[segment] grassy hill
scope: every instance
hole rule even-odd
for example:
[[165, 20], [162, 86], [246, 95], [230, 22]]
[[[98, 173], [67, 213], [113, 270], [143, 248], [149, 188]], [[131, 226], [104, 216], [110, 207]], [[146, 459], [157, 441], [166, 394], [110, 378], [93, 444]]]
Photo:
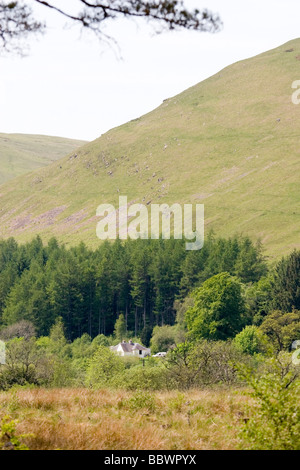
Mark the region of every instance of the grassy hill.
[[228, 236], [238, 232], [262, 239], [268, 255], [277, 257], [299, 246], [300, 204], [300, 107], [292, 103], [292, 81], [299, 79], [300, 38], [275, 49], [229, 66], [213, 76], [178, 95], [167, 99], [154, 111], [110, 131], [99, 138], [47, 167], [18, 178], [0, 187], [0, 236], [13, 236], [22, 241], [30, 239], [35, 234], [40, 233], [45, 240], [53, 235], [70, 245], [82, 240], [93, 246], [99, 243], [96, 234], [96, 207], [105, 202], [118, 206], [118, 195], [128, 195], [128, 202], [204, 203], [205, 207], [206, 228], [213, 228], [218, 235]]
[[8, 134], [0, 133], [0, 184], [25, 173], [33, 171], [57, 160], [63, 157], [70, 152], [86, 143], [81, 140], [75, 140], [63, 138], [37, 135], [15, 134]]

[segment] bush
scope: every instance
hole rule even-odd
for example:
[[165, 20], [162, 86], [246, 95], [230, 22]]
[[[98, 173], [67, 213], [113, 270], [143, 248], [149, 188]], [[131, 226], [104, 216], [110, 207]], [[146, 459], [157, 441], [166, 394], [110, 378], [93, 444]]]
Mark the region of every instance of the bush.
[[176, 344], [178, 335], [177, 331], [176, 326], [165, 325], [161, 327], [157, 326], [154, 327], [152, 337], [150, 342], [151, 352], [155, 354], [155, 353], [160, 352], [167, 352], [170, 348]]
[[300, 450], [300, 419], [299, 396], [300, 390], [299, 371], [299, 366], [295, 366], [291, 360], [291, 354], [285, 353], [280, 353], [277, 358], [269, 359], [265, 364], [263, 374], [253, 373], [253, 370], [242, 368], [241, 373], [244, 378], [252, 388], [251, 394], [255, 401], [254, 407], [248, 408], [249, 418], [240, 434], [241, 439], [245, 441], [249, 449], [258, 450]]
[[217, 384], [227, 384], [225, 385], [237, 384], [240, 382], [237, 375], [236, 368], [236, 364], [243, 362], [249, 362], [249, 357], [240, 353], [230, 341], [217, 341], [201, 340], [195, 344], [187, 342], [181, 344], [168, 354], [166, 364], [168, 371], [170, 383], [176, 384], [176, 387], [180, 389], [186, 389], [199, 386], [209, 386]]
[[75, 371], [71, 362], [66, 360], [55, 358], [52, 363], [52, 376], [49, 382], [49, 386], [56, 388], [61, 388], [68, 387], [73, 385], [76, 377]]
[[34, 337], [27, 341], [23, 338], [15, 338], [6, 343], [6, 364], [2, 368], [0, 375], [0, 389], [5, 390], [9, 389], [14, 385], [20, 385], [22, 386], [27, 384], [42, 385], [47, 385], [51, 379], [52, 375], [52, 365], [50, 358], [45, 356], [41, 350], [36, 346], [38, 345]]
[[94, 388], [110, 387], [113, 383], [117, 376], [123, 372], [125, 367], [123, 361], [113, 352], [108, 348], [104, 346], [100, 346], [96, 352], [93, 356], [88, 362], [86, 377], [86, 386]]
[[153, 395], [149, 393], [145, 393], [144, 391], [140, 390], [136, 392], [122, 404], [129, 408], [129, 409], [133, 411], [139, 411], [143, 409], [144, 409], [150, 412], [154, 412], [156, 408], [156, 403], [155, 399]]
[[234, 338], [233, 342], [237, 349], [246, 354], [252, 355], [267, 352], [268, 348], [268, 339], [259, 328], [253, 325], [248, 325], [239, 333]]
[[124, 389], [129, 391], [144, 390], [153, 391], [167, 389], [168, 387], [167, 374], [167, 370], [163, 367], [141, 367], [137, 366], [129, 369], [126, 369], [123, 373], [118, 375], [112, 382], [115, 387]]
[[178, 413], [182, 412], [183, 407], [187, 400], [186, 399], [185, 395], [182, 393], [177, 393], [177, 396], [174, 398], [169, 400], [168, 405], [168, 407], [170, 411], [174, 411]]
[[129, 369], [133, 367], [139, 366], [140, 364], [140, 358], [135, 356], [122, 356], [120, 358], [124, 365], [125, 369]]
[[22, 337], [26, 340], [29, 340], [31, 338], [36, 336], [36, 332], [33, 323], [30, 322], [26, 320], [22, 320], [1, 330], [0, 337], [2, 340], [7, 341], [14, 338], [18, 338]]
[[284, 350], [288, 350], [291, 346], [294, 340], [300, 339], [300, 311], [294, 310], [292, 312], [286, 313], [277, 310], [271, 313], [265, 318], [260, 327], [260, 330], [269, 338], [270, 342], [273, 346], [274, 350], [277, 352]]
[[102, 334], [100, 334], [94, 338], [92, 342], [92, 348], [94, 349], [94, 353], [99, 346], [105, 346], [107, 347], [111, 345], [111, 338], [108, 337]]
[[10, 416], [4, 416], [0, 424], [0, 450], [30, 450], [22, 441], [25, 437], [35, 437], [31, 434], [16, 435], [16, 427], [17, 421], [11, 420]]

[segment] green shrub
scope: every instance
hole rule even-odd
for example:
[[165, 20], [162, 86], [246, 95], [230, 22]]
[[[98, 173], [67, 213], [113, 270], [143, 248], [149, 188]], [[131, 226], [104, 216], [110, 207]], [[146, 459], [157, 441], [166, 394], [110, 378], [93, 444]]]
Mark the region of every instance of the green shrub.
[[120, 374], [123, 372], [125, 367], [123, 361], [113, 352], [108, 348], [104, 346], [100, 346], [95, 353], [92, 358], [88, 361], [88, 365], [86, 375], [86, 379], [85, 381], [87, 386], [97, 389], [104, 387], [111, 387], [118, 376]]
[[176, 326], [163, 325], [165, 326], [154, 326], [152, 337], [150, 343], [151, 350], [154, 354], [158, 352], [166, 352], [173, 346], [177, 343], [177, 338], [178, 334]]
[[31, 434], [16, 435], [16, 427], [17, 421], [11, 420], [10, 416], [4, 416], [0, 424], [0, 450], [30, 450], [23, 442], [22, 444], [22, 439], [34, 436]]
[[232, 385], [241, 383], [237, 376], [235, 364], [249, 361], [249, 357], [243, 354], [229, 341], [211, 341], [202, 339], [195, 343], [187, 342], [180, 344], [168, 353], [165, 364], [168, 371], [168, 381], [174, 387], [182, 390], [194, 387], [210, 386], [218, 384]]
[[6, 344], [6, 364], [0, 367], [0, 390], [7, 390], [14, 385], [18, 385], [23, 386], [29, 384], [46, 386], [51, 385], [51, 381], [53, 380], [55, 356], [47, 349], [49, 343], [48, 338], [41, 338], [37, 340], [34, 338], [26, 339], [22, 337], [9, 340]]
[[267, 352], [268, 348], [268, 339], [258, 327], [253, 325], [248, 325], [239, 333], [235, 337], [233, 341], [234, 345], [243, 353], [253, 355], [255, 354]]
[[251, 370], [243, 368], [241, 373], [253, 390], [251, 394], [254, 399], [254, 404], [248, 409], [249, 417], [244, 426], [240, 434], [241, 439], [245, 442], [249, 449], [258, 450], [300, 450], [300, 418], [299, 395], [300, 391], [299, 370], [299, 366], [295, 366], [291, 360], [291, 355], [287, 353], [280, 353], [277, 358], [273, 358], [265, 363], [264, 372], [261, 376]]
[[151, 391], [167, 389], [167, 372], [165, 368], [161, 367], [143, 367], [137, 366], [125, 370], [120, 374], [112, 381], [113, 385], [117, 388], [121, 388], [129, 391], [142, 390], [146, 390]]
[[130, 410], [135, 411], [139, 411], [143, 409], [148, 411], [150, 412], [154, 412], [156, 408], [156, 403], [155, 398], [152, 394], [148, 392], [148, 393], [143, 390], [139, 390], [134, 393], [129, 399], [124, 402], [125, 407], [128, 407]]
[[168, 404], [168, 408], [172, 411], [181, 412], [186, 401], [186, 398], [184, 394], [182, 393], [178, 393], [176, 397], [172, 399], [169, 400]]
[[70, 361], [55, 358], [52, 363], [52, 376], [49, 385], [56, 388], [62, 388], [72, 386], [75, 379], [75, 372]]
[[124, 357], [120, 357], [120, 358], [124, 365], [125, 369], [129, 369], [133, 367], [139, 366], [140, 364], [140, 359], [139, 357], [131, 356], [122, 356]]
[[270, 342], [273, 346], [273, 349], [277, 352], [284, 350], [288, 350], [291, 346], [294, 340], [300, 339], [300, 311], [294, 310], [292, 312], [286, 313], [278, 310], [273, 312], [266, 316], [259, 329], [268, 337]]

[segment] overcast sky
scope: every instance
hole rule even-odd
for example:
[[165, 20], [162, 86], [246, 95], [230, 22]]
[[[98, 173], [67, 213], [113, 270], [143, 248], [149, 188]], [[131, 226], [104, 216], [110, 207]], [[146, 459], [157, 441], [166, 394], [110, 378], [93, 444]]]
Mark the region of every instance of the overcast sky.
[[[108, 130], [146, 113], [157, 107], [164, 99], [175, 95], [210, 76], [231, 63], [253, 56], [300, 36], [300, 0], [184, 0], [187, 7], [205, 7], [220, 14], [224, 24], [222, 32], [215, 34], [188, 32], [169, 32], [159, 35], [153, 35], [153, 30], [143, 22], [121, 21], [109, 23], [105, 31], [117, 40], [122, 58], [117, 57], [113, 49], [102, 44], [92, 35], [81, 35], [79, 28], [65, 28], [65, 19], [43, 7], [38, 7], [37, 14], [47, 19], [48, 33], [30, 41], [30, 54], [26, 58], [14, 57], [0, 57], [0, 132], [42, 134], [89, 140], [93, 140]], [[59, 5], [63, 6], [75, 0], [60, 0]]]

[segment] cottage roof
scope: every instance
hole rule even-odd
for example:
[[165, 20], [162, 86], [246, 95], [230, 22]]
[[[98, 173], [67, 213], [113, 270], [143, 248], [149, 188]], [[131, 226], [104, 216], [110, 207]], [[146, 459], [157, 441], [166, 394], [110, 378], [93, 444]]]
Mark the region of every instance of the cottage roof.
[[129, 353], [135, 350], [146, 350], [148, 349], [138, 343], [128, 342], [122, 341], [122, 342], [115, 346], [113, 346], [112, 345], [111, 350], [116, 350], [120, 347], [121, 347], [123, 351]]
[[132, 345], [128, 343], [122, 342], [124, 343], [120, 343], [121, 346], [124, 352], [132, 352]]
[[132, 346], [132, 350], [145, 350], [148, 349], [143, 346], [137, 343], [136, 343]]

